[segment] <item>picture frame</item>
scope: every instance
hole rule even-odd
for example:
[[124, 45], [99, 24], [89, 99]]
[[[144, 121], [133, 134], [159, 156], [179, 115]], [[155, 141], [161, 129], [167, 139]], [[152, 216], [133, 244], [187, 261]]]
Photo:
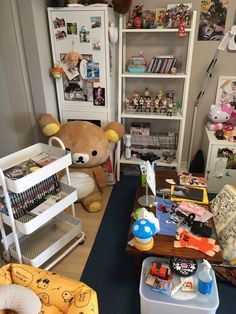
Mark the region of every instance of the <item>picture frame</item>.
[[229, 103], [235, 110], [236, 108], [236, 76], [220, 76], [218, 82], [215, 104]]

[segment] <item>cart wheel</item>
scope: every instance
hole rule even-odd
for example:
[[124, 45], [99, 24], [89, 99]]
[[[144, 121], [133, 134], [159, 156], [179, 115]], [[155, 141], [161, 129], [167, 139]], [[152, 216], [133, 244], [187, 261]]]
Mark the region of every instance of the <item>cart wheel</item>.
[[83, 245], [84, 244], [86, 240], [86, 236], [84, 236], [84, 238], [82, 240], [79, 244], [79, 245]]

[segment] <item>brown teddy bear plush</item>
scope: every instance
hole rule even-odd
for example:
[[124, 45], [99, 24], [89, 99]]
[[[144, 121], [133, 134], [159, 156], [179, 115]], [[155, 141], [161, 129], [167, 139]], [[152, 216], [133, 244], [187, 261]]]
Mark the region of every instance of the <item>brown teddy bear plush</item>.
[[[72, 165], [70, 169], [71, 184], [77, 189], [78, 195], [78, 199], [89, 212], [95, 212], [102, 209], [102, 198], [101, 189], [107, 185], [107, 177], [102, 166], [103, 163], [105, 162], [109, 155], [111, 142], [116, 143], [121, 139], [124, 133], [124, 129], [123, 125], [117, 122], [110, 123], [103, 129], [90, 122], [82, 121], [71, 121], [62, 125], [50, 114], [43, 114], [39, 120], [39, 125], [44, 135], [49, 136], [55, 136], [62, 140], [66, 149], [70, 150], [72, 155]], [[67, 183], [66, 176], [62, 176], [61, 181]], [[54, 145], [58, 145], [56, 141]]]

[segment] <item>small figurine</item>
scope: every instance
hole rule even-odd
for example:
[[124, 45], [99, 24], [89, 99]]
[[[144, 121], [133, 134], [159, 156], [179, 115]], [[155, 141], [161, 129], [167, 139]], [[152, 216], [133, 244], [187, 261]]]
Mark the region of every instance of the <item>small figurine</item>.
[[186, 36], [186, 34], [185, 25], [183, 21], [181, 21], [179, 25], [178, 34], [179, 38], [182, 38]]
[[154, 99], [154, 112], [159, 113], [160, 111], [160, 99], [157, 95]]
[[150, 99], [150, 92], [148, 88], [146, 87], [144, 91], [144, 96], [145, 98], [149, 97]]
[[151, 106], [152, 102], [151, 97], [147, 97], [149, 98], [146, 98], [146, 112], [151, 112]]
[[127, 23], [126, 27], [129, 29], [132, 29], [132, 21], [129, 20]]
[[143, 111], [145, 103], [145, 100], [143, 96], [140, 97], [138, 102], [139, 106], [137, 112], [140, 108], [141, 110], [139, 111]]
[[170, 71], [170, 74], [175, 75], [176, 75], [177, 71], [177, 68], [176, 67], [172, 67]]
[[173, 104], [172, 100], [170, 100], [167, 105], [167, 111], [166, 109], [167, 116], [172, 116], [173, 112]]
[[161, 104], [161, 111], [160, 109], [161, 113], [166, 113], [167, 105], [167, 101], [166, 97], [162, 97]]

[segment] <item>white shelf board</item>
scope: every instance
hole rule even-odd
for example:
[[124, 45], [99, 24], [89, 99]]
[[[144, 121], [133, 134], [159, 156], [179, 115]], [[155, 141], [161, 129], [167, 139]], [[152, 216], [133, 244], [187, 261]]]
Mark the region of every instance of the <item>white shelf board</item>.
[[134, 113], [130, 113], [122, 112], [121, 114], [121, 118], [126, 118], [149, 119], [169, 120], [182, 120], [183, 118], [183, 117], [180, 113], [176, 113], [178, 114], [172, 116], [162, 115], [155, 114], [149, 113], [140, 113], [138, 112]]
[[[120, 160], [120, 163], [125, 164], [138, 165], [142, 162], [144, 162], [143, 160], [139, 159], [135, 158], [137, 159], [127, 159], [122, 156]], [[175, 160], [171, 163], [167, 163], [161, 160], [156, 160], [155, 163], [158, 166], [175, 167], [177, 167], [177, 161]]]
[[[178, 33], [178, 28], [174, 29], [175, 28], [163, 28], [147, 29], [133, 29], [123, 28], [122, 31], [124, 33]], [[187, 32], [191, 32], [192, 29], [190, 28], [186, 28], [185, 31]]]
[[187, 75], [184, 73], [178, 73], [174, 75], [173, 74], [169, 74], [153, 73], [146, 73], [148, 72], [140, 73], [136, 73], [124, 72], [121, 76], [124, 78], [145, 78], [149, 79], [151, 78], [174, 79], [183, 79], [187, 78]]

